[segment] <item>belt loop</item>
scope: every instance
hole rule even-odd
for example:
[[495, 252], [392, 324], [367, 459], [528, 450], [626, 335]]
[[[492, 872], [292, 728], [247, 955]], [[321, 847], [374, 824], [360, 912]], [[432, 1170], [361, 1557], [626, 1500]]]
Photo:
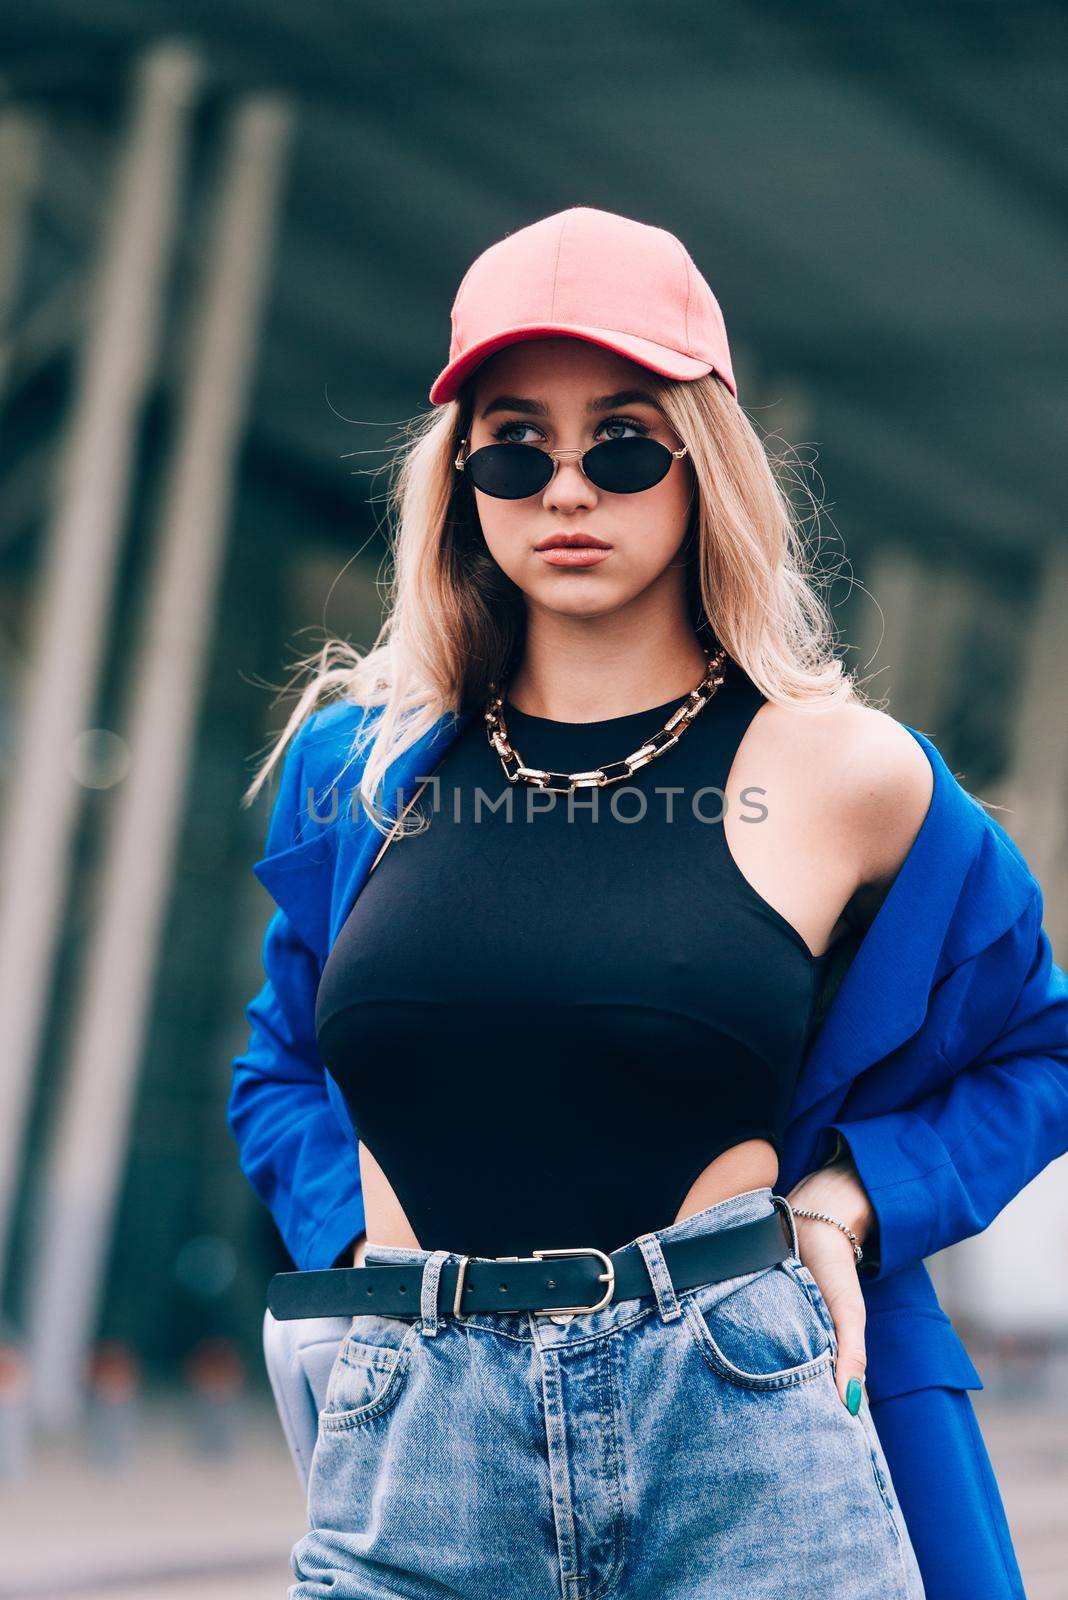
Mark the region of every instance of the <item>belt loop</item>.
[[636, 1242], [641, 1250], [656, 1297], [659, 1312], [663, 1321], [670, 1321], [682, 1315], [660, 1239], [655, 1233], [647, 1233], [637, 1238]]
[[450, 1252], [443, 1249], [432, 1251], [425, 1261], [421, 1281], [421, 1301], [420, 1305], [421, 1325], [421, 1333], [428, 1336], [437, 1334], [440, 1321], [437, 1304], [440, 1278], [443, 1265], [448, 1260]]
[[771, 1198], [776, 1207], [783, 1210], [789, 1222], [790, 1237], [792, 1244], [792, 1255], [800, 1261], [796, 1223], [789, 1200], [784, 1196], [773, 1194]]

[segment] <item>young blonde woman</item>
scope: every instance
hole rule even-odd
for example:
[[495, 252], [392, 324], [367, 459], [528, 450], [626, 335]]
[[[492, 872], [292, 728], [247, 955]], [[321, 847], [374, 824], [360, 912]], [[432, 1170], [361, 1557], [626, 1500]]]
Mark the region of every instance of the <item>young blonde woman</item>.
[[938, 1303], [922, 1257], [980, 1228], [1067, 1143], [1068, 997], [1042, 928], [1040, 890], [1019, 853], [921, 734], [865, 703], [836, 658], [789, 498], [738, 401], [722, 312], [679, 239], [636, 221], [580, 206], [510, 234], [473, 262], [455, 298], [450, 355], [395, 480], [396, 558], [389, 616], [371, 651], [331, 644], [252, 790], [284, 759], [260, 877], [279, 903], [263, 943], [267, 983], [247, 1008], [253, 1032], [235, 1067], [229, 1114], [246, 1174], [272, 1210], [298, 1270], [271, 1282], [274, 1318], [346, 1318], [321, 1412], [291, 1598], [646, 1600], [831, 1594], [843, 1600], [1023, 1595], [1004, 1514], [966, 1391], [982, 1382]]

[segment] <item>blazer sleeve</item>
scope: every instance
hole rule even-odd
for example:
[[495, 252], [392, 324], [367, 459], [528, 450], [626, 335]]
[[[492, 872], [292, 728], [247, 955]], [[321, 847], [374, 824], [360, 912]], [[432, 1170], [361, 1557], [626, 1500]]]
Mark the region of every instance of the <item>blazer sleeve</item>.
[[966, 1060], [954, 1063], [952, 1047], [943, 1056], [954, 1075], [939, 1089], [893, 1112], [829, 1124], [848, 1146], [875, 1213], [872, 1253], [867, 1248], [858, 1272], [864, 1277], [877, 1280], [984, 1230], [1004, 1208], [1048, 1163], [1068, 1151], [1068, 979], [1056, 964], [1042, 923], [1043, 899], [1037, 884], [1034, 895], [1012, 928], [976, 960], [987, 962], [972, 974], [971, 983], [995, 983], [1008, 996], [1003, 1022], [995, 1036], [977, 1045], [972, 1038]]
[[[318, 960], [281, 908], [269, 920], [262, 943], [262, 961], [266, 982], [244, 1009], [251, 1029], [246, 1049], [232, 1060], [227, 1120], [238, 1146], [240, 1167], [268, 1208], [298, 1270], [320, 1269], [351, 1262], [352, 1246], [365, 1227], [357, 1145], [342, 1126], [328, 1096], [325, 1068], [315, 1046], [314, 1007], [320, 973]], [[302, 744], [313, 718], [298, 733], [285, 757], [279, 792], [268, 829], [267, 855], [283, 851], [297, 841], [303, 783]]]

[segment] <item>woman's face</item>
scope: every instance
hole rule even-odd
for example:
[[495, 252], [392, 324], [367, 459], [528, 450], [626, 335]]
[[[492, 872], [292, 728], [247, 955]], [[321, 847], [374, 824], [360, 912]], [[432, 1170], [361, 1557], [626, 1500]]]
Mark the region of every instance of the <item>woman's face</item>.
[[[685, 592], [685, 571], [678, 556], [687, 528], [693, 476], [687, 457], [673, 461], [665, 478], [648, 490], [622, 495], [599, 489], [584, 476], [578, 456], [559, 460], [556, 473], [544, 490], [524, 500], [505, 500], [474, 491], [482, 531], [491, 556], [536, 607], [575, 617], [601, 616], [626, 605], [658, 584], [676, 584], [680, 598]], [[525, 443], [548, 449], [588, 449], [602, 441], [645, 434], [674, 450], [682, 445], [653, 401], [646, 368], [586, 341], [562, 337], [521, 342], [498, 351], [477, 372], [468, 453], [493, 443]], [[556, 564], [536, 547], [555, 533], [587, 533], [611, 546], [603, 558], [584, 566]]]

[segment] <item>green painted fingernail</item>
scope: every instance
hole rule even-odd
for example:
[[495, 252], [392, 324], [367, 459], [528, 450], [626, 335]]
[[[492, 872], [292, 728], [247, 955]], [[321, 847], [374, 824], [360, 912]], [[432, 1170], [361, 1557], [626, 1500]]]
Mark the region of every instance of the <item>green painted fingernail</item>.
[[846, 1395], [846, 1405], [851, 1415], [855, 1416], [860, 1409], [862, 1389], [860, 1379], [853, 1377], [848, 1381]]

